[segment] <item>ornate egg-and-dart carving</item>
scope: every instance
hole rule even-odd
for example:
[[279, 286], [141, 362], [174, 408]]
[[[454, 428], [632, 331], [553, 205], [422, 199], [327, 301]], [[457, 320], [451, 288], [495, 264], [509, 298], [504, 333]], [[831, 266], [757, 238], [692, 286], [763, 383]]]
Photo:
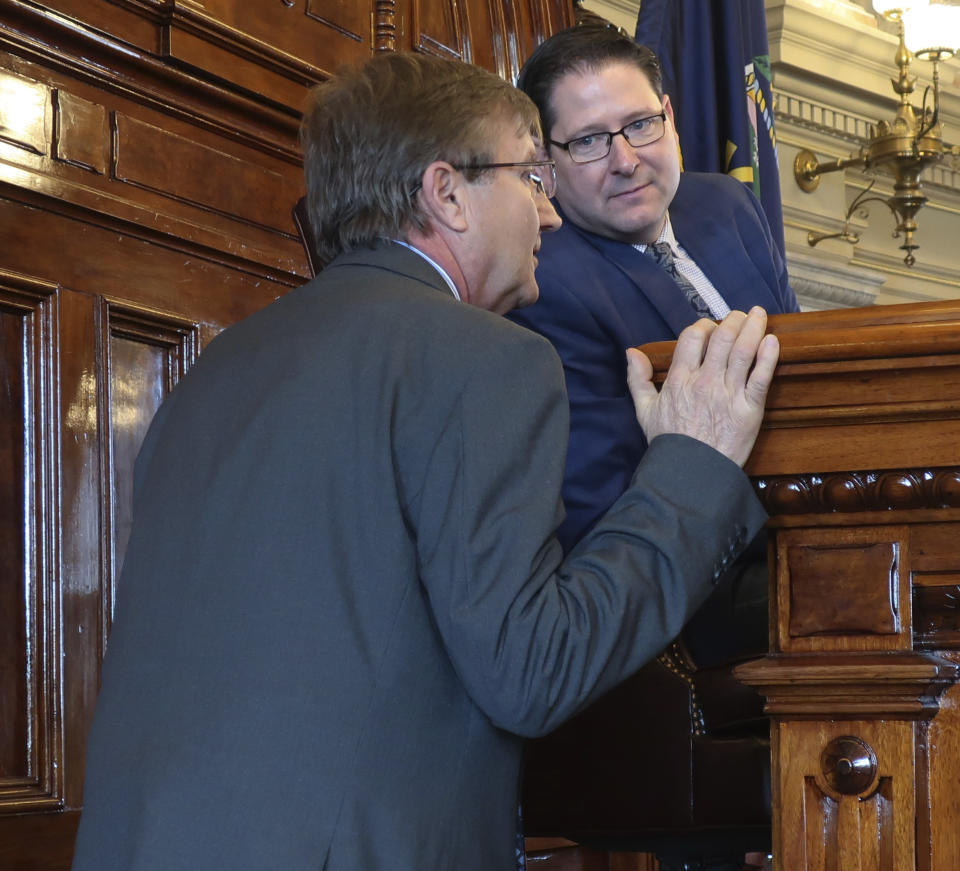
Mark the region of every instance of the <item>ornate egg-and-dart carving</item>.
[[779, 476], [755, 478], [754, 486], [766, 510], [772, 515], [820, 513], [844, 513], [906, 509], [933, 509], [960, 507], [960, 468], [903, 470]]

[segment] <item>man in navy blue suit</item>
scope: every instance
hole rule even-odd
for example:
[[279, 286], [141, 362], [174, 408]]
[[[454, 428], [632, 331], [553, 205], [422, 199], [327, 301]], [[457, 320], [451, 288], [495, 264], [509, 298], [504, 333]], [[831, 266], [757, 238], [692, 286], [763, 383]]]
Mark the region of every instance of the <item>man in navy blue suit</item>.
[[[723, 174], [683, 172], [671, 98], [663, 93], [660, 65], [655, 53], [609, 26], [589, 24], [559, 32], [542, 44], [523, 66], [518, 83], [539, 108], [545, 147], [556, 165], [557, 187], [555, 201], [563, 227], [543, 239], [536, 276], [541, 293], [538, 302], [509, 316], [551, 340], [562, 360], [570, 406], [570, 435], [562, 494], [567, 515], [557, 534], [565, 550], [570, 552], [628, 487], [633, 470], [648, 447], [630, 402], [624, 357], [627, 347], [673, 338], [700, 317], [720, 319], [731, 310], [759, 305], [771, 313], [798, 311], [798, 304], [760, 204], [745, 184]], [[683, 649], [698, 669], [724, 666], [767, 650], [767, 578], [765, 534], [761, 534], [683, 631]], [[740, 869], [743, 853], [738, 856], [702, 857], [705, 864], [660, 856], [663, 868]]]
[[562, 359], [570, 402], [571, 429], [563, 494], [567, 515], [558, 535], [568, 551], [625, 490], [647, 444], [635, 418], [626, 383], [624, 349], [651, 341], [671, 340], [700, 316], [719, 319], [732, 309], [745, 310], [758, 304], [771, 313], [799, 310], [783, 261], [758, 201], [743, 184], [726, 175], [682, 172], [670, 98], [662, 92], [660, 65], [654, 53], [610, 27], [588, 24], [559, 32], [542, 44], [524, 65], [518, 84], [538, 106], [549, 156], [556, 161], [558, 210], [564, 219], [560, 230], [543, 238], [536, 275], [540, 290], [540, 301], [510, 317], [550, 339]]

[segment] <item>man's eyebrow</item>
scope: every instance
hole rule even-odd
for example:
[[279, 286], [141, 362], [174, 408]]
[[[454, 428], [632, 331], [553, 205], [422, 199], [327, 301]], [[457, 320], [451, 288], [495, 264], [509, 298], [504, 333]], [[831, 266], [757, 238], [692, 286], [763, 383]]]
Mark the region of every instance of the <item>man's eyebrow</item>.
[[[586, 124], [576, 129], [578, 130], [568, 137], [568, 141], [602, 133], [611, 132], [598, 123], [594, 124]], [[638, 120], [651, 117], [660, 114], [663, 110], [662, 108], [655, 110], [640, 110], [630, 113], [626, 116], [629, 120], [623, 121], [622, 127], [633, 123]]]

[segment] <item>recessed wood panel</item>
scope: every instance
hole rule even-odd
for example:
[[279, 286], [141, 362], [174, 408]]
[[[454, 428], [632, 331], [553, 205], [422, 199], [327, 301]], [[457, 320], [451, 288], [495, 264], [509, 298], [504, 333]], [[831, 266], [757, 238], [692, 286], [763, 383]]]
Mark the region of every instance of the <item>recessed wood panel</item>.
[[898, 598], [899, 549], [896, 541], [869, 544], [809, 545], [788, 546], [787, 555], [791, 591], [790, 612], [790, 636], [795, 637], [857, 633], [892, 634], [898, 631]]
[[0, 813], [16, 813], [35, 808], [56, 807], [62, 802], [60, 764], [63, 752], [57, 691], [59, 656], [59, 621], [56, 545], [57, 514], [53, 388], [55, 381], [55, 287], [25, 276], [0, 271], [0, 362], [6, 375], [0, 395], [0, 630]]
[[960, 571], [952, 572], [914, 572], [912, 582], [914, 639], [918, 647], [928, 649], [960, 649]]
[[88, 101], [64, 91], [54, 91], [54, 157], [61, 161], [101, 175], [106, 174], [109, 158], [110, 133], [106, 108], [102, 105]]
[[776, 542], [777, 602], [778, 616], [776, 635], [780, 651], [835, 650], [850, 646], [860, 650], [892, 650], [910, 648], [909, 542], [907, 530], [900, 525], [883, 526], [856, 526], [821, 529], [797, 528], [778, 532]]
[[163, 401], [195, 358], [199, 347], [199, 326], [192, 322], [131, 306], [105, 302], [101, 319], [105, 326], [105, 359], [107, 371], [104, 381], [110, 391], [102, 412], [107, 417], [100, 429], [109, 439], [102, 452], [107, 459], [109, 484], [103, 495], [105, 502], [103, 514], [108, 520], [109, 529], [105, 530], [110, 552], [107, 560], [103, 608], [105, 636], [109, 634], [117, 578], [122, 567], [132, 521], [132, 491], [134, 464], [151, 420]]
[[24, 419], [24, 394], [28, 387], [26, 365], [26, 319], [21, 312], [4, 307], [0, 290], [0, 365], [7, 376], [4, 390], [0, 392], [0, 709], [3, 713], [3, 722], [0, 728], [0, 785], [28, 772], [29, 708], [27, 685], [27, 616], [24, 607], [28, 589], [36, 579], [30, 577], [23, 532], [27, 525], [27, 472], [32, 446], [28, 440], [30, 430]]
[[39, 155], [47, 154], [47, 125], [49, 101], [49, 91], [44, 85], [38, 82], [0, 70], [0, 140]]
[[254, 225], [280, 230], [288, 230], [291, 223], [291, 211], [300, 191], [287, 177], [224, 152], [118, 112], [115, 116], [116, 146], [113, 175], [117, 180], [149, 190], [171, 199], [191, 204], [226, 216], [240, 218]]
[[[890, 723], [885, 727], [876, 723], [838, 721], [825, 726], [814, 723], [789, 723], [780, 725], [777, 752], [780, 769], [790, 776], [793, 788], [783, 799], [779, 837], [774, 843], [778, 866], [782, 869], [834, 869], [838, 871], [897, 871], [916, 868], [915, 855], [917, 810], [914, 795], [914, 786], [917, 773], [914, 723]], [[820, 756], [831, 740], [845, 734], [854, 735], [873, 750], [877, 764], [876, 785], [863, 794], [843, 795], [834, 790], [825, 779]]]
[[169, 21], [164, 28], [164, 50], [169, 56], [295, 109], [300, 109], [306, 86], [324, 79], [341, 65], [361, 60], [370, 55], [375, 28], [373, 3], [352, 3], [342, 0], [208, 0], [202, 3], [191, 0], [174, 0], [168, 11]]
[[473, 62], [473, 54], [466, 38], [468, 23], [464, 21], [464, 6], [454, 0], [442, 0], [438, 3], [427, 0], [413, 0], [411, 12], [413, 47], [417, 50], [440, 56], [461, 59], [468, 62]]

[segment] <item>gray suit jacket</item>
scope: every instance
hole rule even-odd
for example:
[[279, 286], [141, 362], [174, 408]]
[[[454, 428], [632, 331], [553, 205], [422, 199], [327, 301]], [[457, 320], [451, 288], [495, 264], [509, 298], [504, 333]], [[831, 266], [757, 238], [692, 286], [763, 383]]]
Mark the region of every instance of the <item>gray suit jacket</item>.
[[567, 438], [567, 405], [560, 362], [546, 340], [491, 314], [456, 302], [433, 267], [412, 251], [389, 245], [337, 258], [318, 278], [216, 338], [159, 411], [138, 458], [132, 531], [89, 749], [84, 811], [74, 871], [234, 871], [506, 870], [514, 868], [514, 832], [522, 739], [550, 730], [658, 652], [710, 590], [711, 583], [765, 520], [747, 480], [736, 466], [699, 442], [677, 436], [655, 439], [626, 494], [565, 562], [553, 533], [562, 513], [559, 497]]

